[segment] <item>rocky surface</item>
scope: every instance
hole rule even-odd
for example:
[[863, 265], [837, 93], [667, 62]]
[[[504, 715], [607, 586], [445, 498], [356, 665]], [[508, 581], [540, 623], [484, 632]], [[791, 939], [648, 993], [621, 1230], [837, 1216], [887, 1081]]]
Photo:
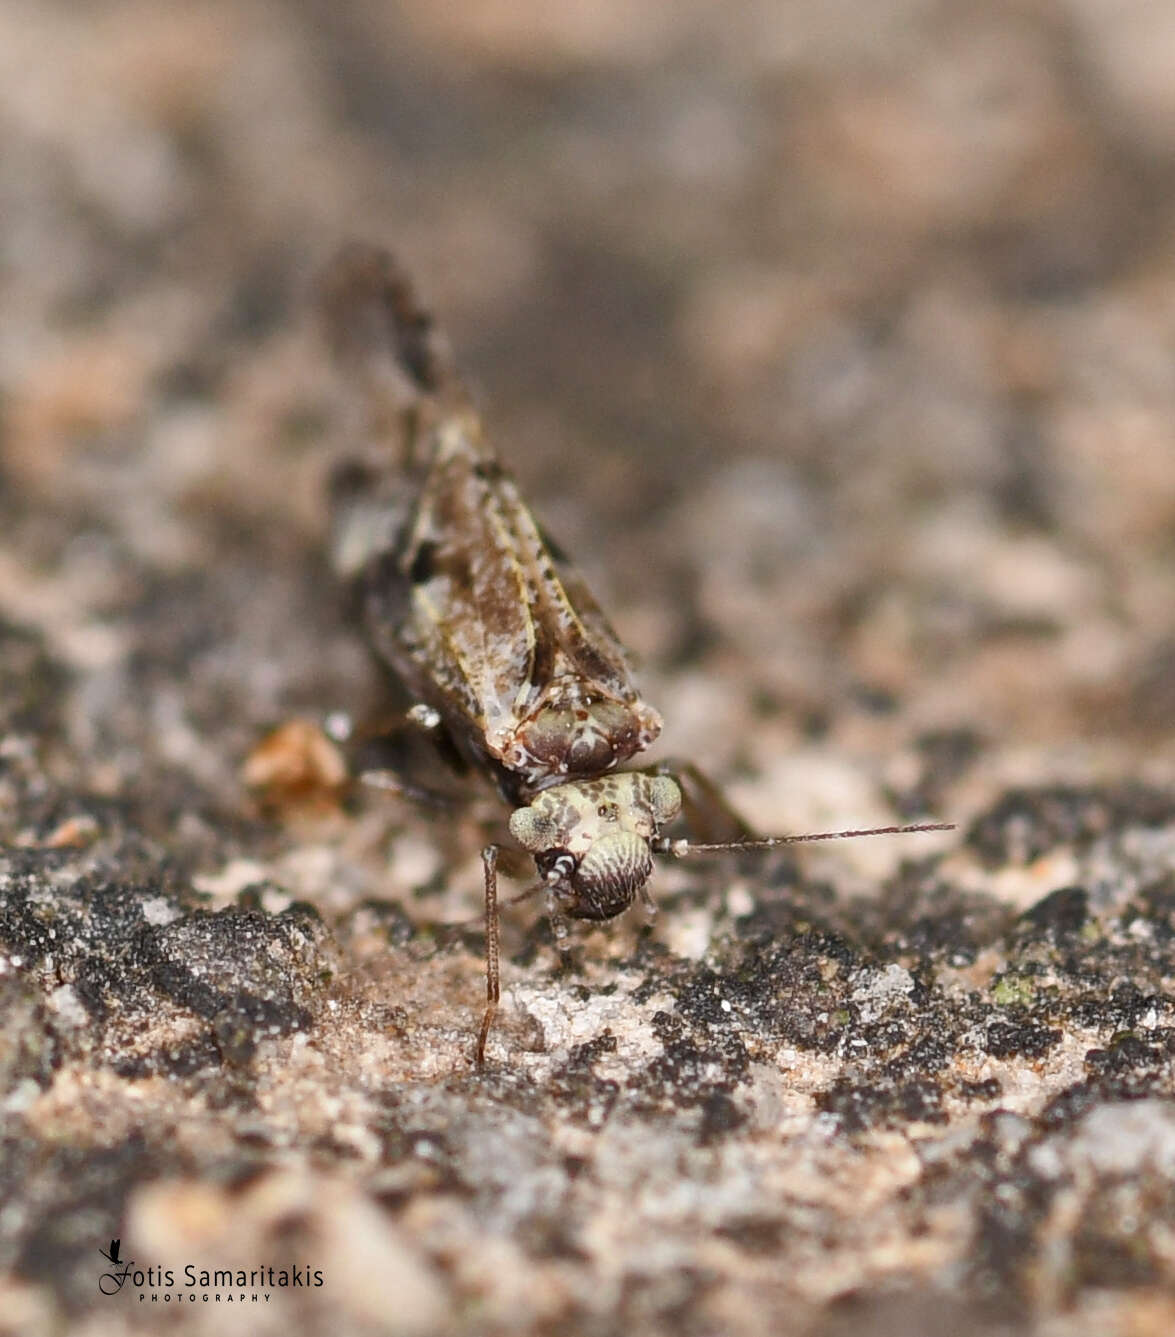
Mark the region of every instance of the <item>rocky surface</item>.
[[[13, 0], [0, 20], [0, 1010], [0, 1331], [471, 1334], [1165, 1334], [1175, 1328], [1175, 442], [1175, 118], [1169, 73], [1175, 18], [1148, 2], [942, 3], [743, 5], [267, 3]], [[444, 812], [345, 788], [329, 733], [388, 702], [326, 567], [324, 480], [349, 417], [308, 314], [315, 273], [353, 235], [395, 245], [448, 325], [504, 456], [643, 661], [641, 680], [668, 723], [661, 752], [701, 762], [764, 831], [947, 817], [957, 833], [665, 867], [654, 886], [661, 913], [581, 934], [565, 968], [533, 902], [506, 913], [503, 1011], [483, 1074], [470, 1061], [483, 989], [477, 850], [503, 826], [492, 795]]]

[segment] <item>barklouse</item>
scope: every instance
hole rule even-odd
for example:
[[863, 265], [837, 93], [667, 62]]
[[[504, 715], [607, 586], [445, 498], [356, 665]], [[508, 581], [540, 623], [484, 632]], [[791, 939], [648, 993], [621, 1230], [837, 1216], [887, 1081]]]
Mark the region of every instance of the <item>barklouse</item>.
[[[634, 686], [623, 646], [575, 569], [539, 527], [484, 437], [481, 422], [453, 369], [447, 347], [392, 256], [376, 248], [350, 247], [327, 272], [322, 294], [328, 334], [339, 362], [359, 389], [361, 449], [334, 473], [334, 564], [355, 590], [366, 637], [418, 703], [410, 715], [459, 760], [488, 774], [511, 809], [509, 832], [534, 861], [557, 942], [566, 938], [569, 920], [605, 921], [618, 916], [639, 897], [651, 907], [647, 889], [656, 854], [676, 857], [721, 850], [766, 849], [802, 841], [949, 829], [940, 823], [716, 842], [671, 839], [661, 833], [683, 810], [682, 775], [616, 770], [659, 736], [662, 720]], [[499, 1000], [498, 847], [484, 849], [487, 1000], [475, 1047], [480, 1067]]]

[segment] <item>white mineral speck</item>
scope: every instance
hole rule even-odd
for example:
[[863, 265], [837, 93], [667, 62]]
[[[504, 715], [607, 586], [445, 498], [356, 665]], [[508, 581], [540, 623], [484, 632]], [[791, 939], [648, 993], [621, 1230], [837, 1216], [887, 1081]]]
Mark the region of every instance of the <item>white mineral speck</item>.
[[41, 1094], [40, 1089], [35, 1081], [30, 1078], [25, 1078], [17, 1084], [3, 1102], [2, 1108], [7, 1112], [18, 1114], [30, 1108]]
[[858, 1005], [862, 1021], [872, 1021], [885, 1012], [890, 1005], [911, 992], [914, 987], [914, 981], [908, 970], [896, 964], [892, 964], [881, 971], [866, 971], [861, 973], [851, 996], [852, 1001]]
[[90, 1018], [73, 988], [67, 984], [58, 987], [49, 994], [47, 1000], [51, 1008], [64, 1020], [72, 1024], [80, 1026], [86, 1024]]
[[144, 917], [148, 923], [154, 926], [164, 926], [179, 918], [181, 912], [175, 907], [162, 897], [145, 898], [141, 905]]
[[233, 859], [219, 873], [194, 877], [192, 882], [196, 890], [220, 899], [231, 899], [249, 885], [266, 880], [270, 873], [267, 866], [255, 860], [243, 859]]

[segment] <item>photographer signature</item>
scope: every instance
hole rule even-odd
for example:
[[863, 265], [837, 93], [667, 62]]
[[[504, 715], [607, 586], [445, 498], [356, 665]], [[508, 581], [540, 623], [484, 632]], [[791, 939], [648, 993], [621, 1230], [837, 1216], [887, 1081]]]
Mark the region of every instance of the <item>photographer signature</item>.
[[120, 1239], [111, 1239], [108, 1251], [100, 1248], [99, 1252], [111, 1265], [111, 1270], [103, 1273], [99, 1279], [99, 1288], [102, 1294], [110, 1296], [118, 1293], [124, 1284], [133, 1266], [133, 1260], [121, 1260], [120, 1255]]

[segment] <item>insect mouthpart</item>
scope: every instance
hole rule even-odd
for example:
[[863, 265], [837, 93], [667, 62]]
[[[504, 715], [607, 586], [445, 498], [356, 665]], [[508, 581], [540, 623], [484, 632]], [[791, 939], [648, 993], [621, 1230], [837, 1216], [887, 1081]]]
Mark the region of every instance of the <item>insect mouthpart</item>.
[[616, 917], [627, 909], [653, 873], [653, 858], [648, 842], [632, 832], [620, 832], [597, 840], [575, 869], [569, 880], [552, 888], [557, 907], [570, 918], [595, 921], [605, 921]]

